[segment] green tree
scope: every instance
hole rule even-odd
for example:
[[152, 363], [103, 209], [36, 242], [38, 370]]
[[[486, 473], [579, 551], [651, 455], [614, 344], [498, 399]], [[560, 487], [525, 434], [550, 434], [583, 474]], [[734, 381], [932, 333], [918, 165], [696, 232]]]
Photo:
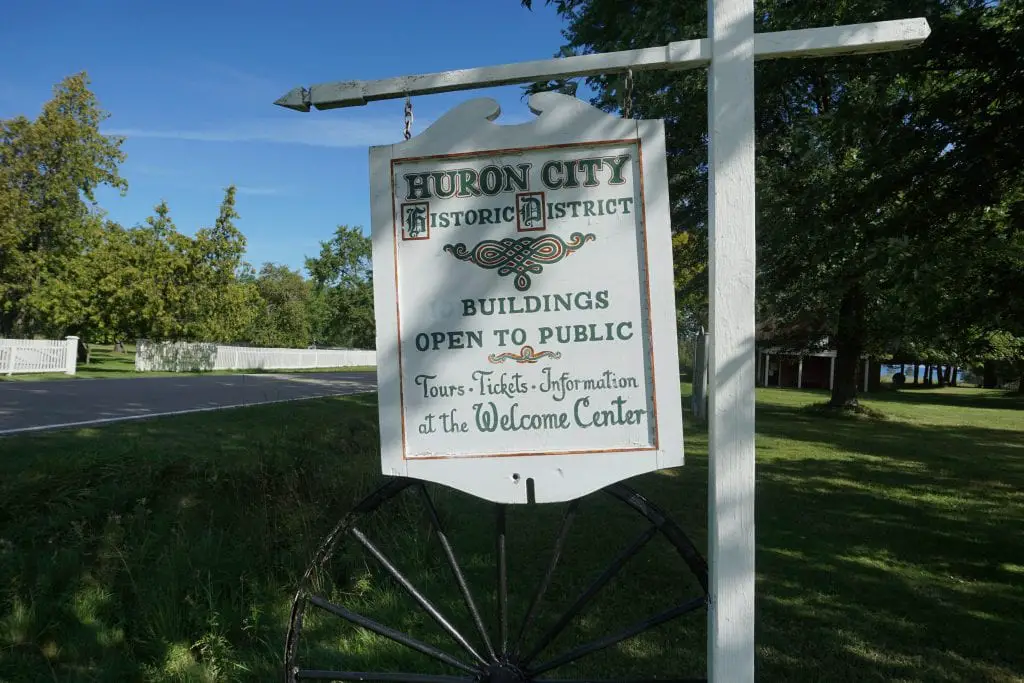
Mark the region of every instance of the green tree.
[[[1009, 248], [1021, 228], [1019, 220], [1002, 230], [983, 216], [1021, 187], [1022, 127], [1010, 123], [1024, 116], [1024, 25], [1021, 0], [994, 3], [981, 0], [854, 0], [840, 4], [762, 0], [757, 3], [757, 30], [763, 32], [919, 16], [927, 17], [934, 32], [922, 48], [897, 53], [799, 61], [766, 61], [757, 65], [758, 315], [761, 324], [804, 332], [794, 343], [811, 343], [827, 335], [838, 350], [833, 406], [856, 405], [858, 360], [863, 352], [882, 356], [908, 340], [943, 333], [958, 346], [992, 326], [1021, 304], [996, 303], [989, 284], [973, 276], [955, 285], [957, 273], [997, 273], [1004, 293], [1024, 292]], [[665, 119], [674, 230], [688, 234], [695, 253], [706, 253], [707, 163], [706, 73], [701, 70], [686, 72], [653, 71], [636, 74], [632, 109], [643, 117]], [[552, 3], [567, 22], [565, 54], [646, 47], [706, 36], [706, 5], [658, 0], [625, 4], [613, 0], [558, 0]], [[690, 258], [676, 287], [695, 290], [680, 298], [681, 305], [698, 307], [689, 317], [699, 320], [707, 309], [700, 291], [707, 283]], [[586, 79], [598, 93], [592, 102], [610, 112], [621, 100], [617, 78], [598, 76]], [[564, 81], [533, 85], [532, 90], [566, 88]]]
[[[87, 292], [87, 325], [90, 338], [106, 341], [137, 338], [198, 340], [209, 339], [225, 342], [244, 341], [258, 310], [258, 293], [252, 280], [218, 272], [224, 261], [213, 254], [215, 241], [202, 231], [193, 239], [178, 231], [166, 202], [160, 202], [142, 225], [129, 229], [108, 222], [94, 246], [80, 254], [76, 262], [88, 264], [80, 268], [81, 278], [72, 289]], [[232, 266], [230, 249], [239, 238], [226, 231], [229, 250], [228, 269]], [[239, 264], [236, 269], [244, 277], [246, 264]]]
[[108, 342], [118, 339], [160, 338], [171, 328], [172, 320], [164, 313], [169, 302], [160, 295], [162, 290], [159, 269], [165, 246], [150, 230], [138, 228], [130, 230], [114, 223], [108, 223], [97, 245], [80, 256], [79, 261], [87, 264], [82, 269], [80, 289], [89, 292], [87, 324], [84, 336], [93, 342]]
[[267, 347], [304, 348], [312, 342], [311, 298], [313, 285], [299, 273], [285, 266], [265, 262], [254, 282], [259, 298], [259, 311], [254, 320], [248, 339], [255, 345]]
[[[176, 277], [176, 264], [180, 259], [173, 246], [178, 234], [165, 201], [155, 206], [155, 215], [147, 218], [144, 225], [129, 229], [108, 221], [92, 234], [93, 239], [81, 252], [69, 259], [72, 276], [50, 281], [60, 290], [43, 293], [42, 300], [63, 302], [51, 310], [40, 307], [55, 323], [60, 323], [62, 312], [73, 311], [76, 315], [76, 328], [84, 338], [94, 342], [141, 338], [162, 339], [181, 336], [179, 305], [188, 297]], [[78, 301], [79, 307], [71, 307], [70, 301]]]
[[312, 278], [314, 289], [311, 303], [313, 334], [319, 344], [324, 345], [371, 349], [375, 347], [375, 328], [371, 261], [372, 247], [370, 239], [363, 234], [361, 228], [339, 225], [330, 240], [321, 242], [320, 256], [306, 258], [306, 267]]
[[119, 164], [125, 159], [120, 138], [100, 134], [99, 125], [108, 117], [89, 88], [90, 81], [84, 72], [62, 79], [35, 121], [22, 116], [0, 121], [0, 335], [76, 332], [82, 315], [61, 308], [65, 300], [72, 306], [80, 305], [81, 295], [67, 296], [60, 282], [75, 279], [75, 269], [82, 265], [68, 262], [83, 252], [95, 236], [98, 220], [94, 190], [104, 184], [125, 191], [128, 186], [118, 173]]
[[178, 267], [178, 284], [181, 292], [189, 292], [182, 302], [182, 333], [186, 338], [218, 342], [242, 341], [251, 327], [258, 300], [254, 286], [238, 282], [238, 274], [242, 271], [246, 240], [234, 222], [239, 218], [236, 208], [236, 188], [232, 185], [227, 188], [213, 227], [198, 229], [194, 239], [176, 237], [181, 258]]

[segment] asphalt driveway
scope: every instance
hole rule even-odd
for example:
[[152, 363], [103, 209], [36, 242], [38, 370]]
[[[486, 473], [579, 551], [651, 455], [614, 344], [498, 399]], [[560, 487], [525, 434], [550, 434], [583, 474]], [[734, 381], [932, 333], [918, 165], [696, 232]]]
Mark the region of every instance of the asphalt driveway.
[[341, 373], [257, 374], [51, 381], [0, 383], [0, 435], [29, 431], [68, 427], [225, 408], [376, 391], [376, 374], [372, 372]]

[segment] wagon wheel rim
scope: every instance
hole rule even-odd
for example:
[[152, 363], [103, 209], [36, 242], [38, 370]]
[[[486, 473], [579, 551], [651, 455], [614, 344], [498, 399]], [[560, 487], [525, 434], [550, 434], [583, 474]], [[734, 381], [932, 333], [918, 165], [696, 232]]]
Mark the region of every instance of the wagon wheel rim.
[[[547, 676], [559, 668], [708, 606], [708, 568], [705, 560], [683, 530], [657, 506], [633, 488], [618, 482], [600, 490], [649, 522], [645, 529], [624, 546], [610, 563], [539, 638], [525, 639], [560, 562], [568, 534], [582, 499], [570, 501], [563, 516], [544, 575], [534, 591], [525, 616], [514, 633], [510, 630], [508, 602], [507, 504], [494, 504], [497, 611], [496, 634], [488, 629], [431, 496], [422, 481], [394, 476], [359, 502], [324, 539], [303, 577], [293, 599], [285, 648], [285, 681], [291, 683], [309, 680], [362, 681], [369, 683], [570, 683]], [[558, 637], [640, 551], [659, 535], [668, 541], [698, 582], [701, 594], [634, 623], [619, 632], [593, 640], [556, 655], [543, 656]], [[475, 641], [460, 632], [355, 523], [411, 488], [417, 490], [473, 625]], [[314, 576], [332, 556], [341, 540], [349, 537], [362, 547], [404, 590], [462, 650], [459, 658], [401, 631], [324, 598], [312, 590]], [[455, 675], [306, 669], [297, 660], [305, 613], [310, 606], [400, 644], [461, 673]], [[658, 683], [696, 683], [707, 678], [658, 678]], [[641, 679], [610, 679], [600, 683], [641, 683]], [[573, 683], [593, 679], [573, 679]]]

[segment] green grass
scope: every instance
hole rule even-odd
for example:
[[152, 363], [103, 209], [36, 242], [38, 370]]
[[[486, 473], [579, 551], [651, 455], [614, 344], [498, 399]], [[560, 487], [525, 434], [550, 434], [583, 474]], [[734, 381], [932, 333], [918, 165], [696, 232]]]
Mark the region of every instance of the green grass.
[[[278, 681], [290, 599], [316, 548], [341, 515], [379, 482], [375, 404], [370, 396], [355, 396], [0, 439], [0, 681]], [[999, 682], [1024, 679], [1024, 401], [991, 391], [950, 389], [886, 392], [866, 402], [886, 419], [819, 416], [812, 408], [824, 393], [758, 389], [757, 617], [758, 681], [872, 681]], [[558, 643], [556, 650], [599, 636], [692, 594], [693, 585], [663, 544], [635, 558]], [[472, 631], [415, 492], [409, 491], [360, 525], [458, 625]], [[552, 673], [561, 676], [701, 675], [707, 634], [700, 612]], [[608, 498], [585, 500], [538, 620], [546, 626], [643, 525]], [[398, 587], [349, 543], [340, 546], [321, 589], [337, 601], [459, 653]], [[301, 641], [318, 664], [366, 670], [439, 670], [423, 657], [329, 619], [312, 617]], [[435, 489], [437, 503], [489, 625], [493, 623], [493, 514], [488, 506], [461, 494]], [[687, 432], [687, 465], [680, 470], [640, 477], [632, 483], [672, 515], [703, 550], [706, 546], [707, 435], [691, 424]], [[512, 509], [509, 527], [511, 624], [517, 626], [547, 561], [564, 505]]]
[[90, 348], [90, 362], [86, 365], [81, 358], [74, 377], [63, 373], [32, 373], [9, 375], [0, 374], [0, 381], [42, 381], [88, 379], [122, 379], [126, 378], [213, 375], [299, 373], [344, 372], [375, 371], [375, 366], [361, 366], [326, 368], [287, 370], [265, 370], [261, 369], [202, 371], [178, 373], [172, 372], [135, 372], [135, 344], [126, 344], [124, 353], [115, 352], [113, 345], [104, 345], [92, 344]]
[[888, 415], [886, 420], [817, 417], [806, 409], [811, 402], [825, 399], [810, 392], [761, 391], [758, 409], [758, 484], [760, 635], [763, 670], [792, 673], [792, 680], [827, 680], [829, 669], [837, 673], [831, 680], [1020, 681], [1024, 673], [1024, 619], [1024, 537], [1024, 405], [1019, 398], [984, 390], [949, 389], [879, 394], [865, 404]]

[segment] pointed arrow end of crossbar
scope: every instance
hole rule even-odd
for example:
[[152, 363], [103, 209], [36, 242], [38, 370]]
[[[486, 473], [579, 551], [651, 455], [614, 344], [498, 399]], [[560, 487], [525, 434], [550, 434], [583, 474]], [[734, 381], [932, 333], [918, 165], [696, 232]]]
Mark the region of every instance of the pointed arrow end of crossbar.
[[296, 111], [303, 112], [309, 112], [311, 107], [310, 91], [303, 87], [296, 87], [275, 101], [274, 104]]
[[920, 17], [909, 20], [910, 30], [919, 41], [923, 43], [932, 33], [931, 28], [926, 18]]

